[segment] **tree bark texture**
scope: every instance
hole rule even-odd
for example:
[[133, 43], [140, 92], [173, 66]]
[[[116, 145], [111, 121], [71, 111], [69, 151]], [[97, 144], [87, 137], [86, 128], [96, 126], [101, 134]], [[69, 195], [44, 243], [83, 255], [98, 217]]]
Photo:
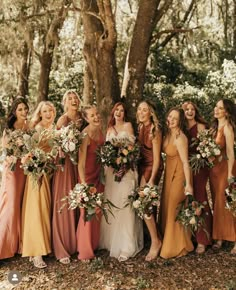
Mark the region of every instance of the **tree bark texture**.
[[29, 49], [27, 43], [25, 42], [23, 46], [22, 57], [22, 61], [21, 68], [19, 74], [19, 83], [18, 94], [23, 97], [27, 97], [25, 96], [29, 95], [29, 79], [31, 60], [31, 49]]

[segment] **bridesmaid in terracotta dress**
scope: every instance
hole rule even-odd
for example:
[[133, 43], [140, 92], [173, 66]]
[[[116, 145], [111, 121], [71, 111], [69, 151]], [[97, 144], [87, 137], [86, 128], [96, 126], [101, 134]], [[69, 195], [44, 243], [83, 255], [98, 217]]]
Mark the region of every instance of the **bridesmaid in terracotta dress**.
[[188, 159], [188, 140], [184, 132], [184, 113], [182, 109], [172, 108], [167, 115], [167, 132], [165, 135], [163, 145], [163, 150], [166, 154], [166, 163], [162, 196], [161, 205], [161, 225], [163, 236], [162, 246], [160, 256], [166, 259], [170, 258], [183, 256], [194, 249], [191, 239], [191, 233], [186, 230], [179, 222], [175, 221], [177, 213], [177, 206], [186, 198], [185, 194], [188, 193], [193, 194], [193, 190], [191, 182], [191, 174]]
[[222, 99], [216, 103], [214, 110], [214, 122], [213, 127], [215, 134], [216, 143], [220, 145], [222, 160], [216, 159], [214, 167], [210, 171], [210, 183], [213, 201], [213, 238], [217, 242], [213, 245], [213, 249], [220, 249], [224, 240], [233, 242], [234, 244], [233, 248], [231, 251], [232, 254], [236, 254], [236, 219], [225, 207], [225, 190], [228, 185], [228, 179], [236, 175], [236, 168], [234, 152], [234, 146], [236, 122], [236, 113], [235, 104], [231, 101], [226, 99]]
[[[161, 175], [163, 169], [163, 165], [161, 155], [162, 134], [160, 128], [158, 119], [155, 112], [154, 107], [149, 101], [143, 101], [138, 105], [137, 111], [138, 133], [139, 133], [138, 138], [141, 145], [141, 159], [139, 167], [139, 171], [140, 187], [148, 184], [152, 186], [154, 185], [158, 185]], [[160, 251], [162, 243], [158, 236], [157, 230], [156, 219], [153, 214], [149, 217], [145, 218], [145, 222], [149, 231], [151, 239], [151, 246], [148, 254], [145, 259], [146, 261], [150, 261], [156, 258]]]
[[[25, 185], [26, 177], [20, 167], [20, 160], [17, 160], [16, 166], [14, 171], [11, 171], [8, 160], [6, 159], [3, 165], [3, 169], [0, 193], [0, 259], [3, 259], [12, 257], [17, 253], [19, 253], [19, 247], [21, 227], [21, 207], [24, 189]], [[27, 102], [24, 98], [18, 97], [20, 98], [15, 99], [11, 107], [7, 120], [6, 128], [12, 130], [18, 129], [24, 131], [28, 130], [27, 116], [29, 109]], [[4, 130], [2, 141], [3, 141], [2, 148], [7, 147], [7, 137]]]
[[[76, 252], [76, 211], [66, 210], [65, 208], [60, 214], [59, 211], [62, 205], [60, 202], [63, 197], [68, 194], [71, 189], [73, 189], [78, 179], [78, 172], [77, 165], [73, 164], [68, 155], [64, 155], [65, 163], [63, 167], [63, 171], [59, 169], [54, 173], [52, 189], [53, 199], [52, 197], [53, 209], [52, 225], [53, 243], [53, 247], [54, 253], [56, 257], [61, 263], [66, 264], [70, 263], [70, 256]], [[61, 129], [64, 125], [65, 128], [71, 122], [77, 123], [79, 128], [81, 124], [81, 115], [79, 111], [79, 107], [81, 102], [79, 97], [75, 91], [69, 90], [64, 94], [62, 103], [63, 103], [65, 113], [58, 119], [57, 124], [57, 129]]]
[[[193, 190], [195, 199], [200, 202], [206, 202], [204, 211], [205, 229], [208, 233], [208, 236], [202, 228], [196, 234], [196, 238], [197, 244], [196, 253], [201, 254], [205, 253], [206, 246], [211, 245], [212, 241], [211, 242], [212, 228], [212, 215], [210, 207], [208, 201], [206, 186], [209, 176], [209, 168], [202, 168], [199, 172], [193, 175]], [[206, 121], [202, 118], [196, 105], [192, 102], [188, 101], [183, 104], [183, 108], [185, 113], [185, 118], [187, 123], [189, 142], [189, 155], [196, 153], [196, 147], [190, 146], [192, 138], [196, 138], [198, 133], [205, 129], [207, 125]]]
[[[31, 260], [36, 268], [44, 268], [48, 265], [43, 261], [42, 256], [51, 253], [51, 201], [50, 178], [49, 174], [43, 174], [39, 184], [33, 175], [28, 174], [27, 177], [23, 201], [22, 214], [22, 257], [30, 257], [30, 262]], [[55, 106], [50, 101], [41, 101], [39, 104], [33, 115], [32, 122], [33, 125], [38, 132], [47, 129], [49, 134], [53, 128], [53, 124], [56, 114]], [[39, 144], [39, 148], [46, 152], [50, 152], [51, 148], [47, 138], [43, 138]]]
[[[100, 116], [95, 106], [86, 106], [83, 111], [83, 116], [89, 125], [82, 131], [88, 134], [84, 138], [79, 150], [79, 163], [78, 167], [79, 173], [79, 183], [94, 184], [98, 192], [104, 192], [104, 187], [101, 183], [99, 179], [100, 172], [101, 166], [97, 162], [97, 156], [96, 151], [98, 147], [104, 145], [104, 137], [101, 130], [101, 125]], [[80, 209], [80, 216], [78, 225], [77, 230], [77, 249], [79, 253], [78, 258], [80, 260], [89, 260], [94, 258], [94, 250], [98, 248], [100, 235], [100, 222], [101, 218], [99, 214], [94, 218], [90, 221], [86, 222], [84, 220], [84, 209]]]

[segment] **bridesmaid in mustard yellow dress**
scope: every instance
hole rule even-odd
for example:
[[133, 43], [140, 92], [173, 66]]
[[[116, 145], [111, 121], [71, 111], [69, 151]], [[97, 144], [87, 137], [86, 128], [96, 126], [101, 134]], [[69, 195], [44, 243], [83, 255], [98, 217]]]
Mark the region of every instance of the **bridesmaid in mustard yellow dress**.
[[235, 105], [231, 100], [223, 99], [218, 101], [215, 107], [214, 112], [215, 122], [214, 120], [213, 128], [215, 131], [215, 137], [216, 143], [220, 145], [221, 149], [221, 160], [217, 158], [215, 161], [215, 165], [210, 171], [210, 184], [213, 201], [213, 238], [217, 242], [213, 245], [213, 249], [221, 249], [223, 240], [230, 241], [234, 243], [233, 249], [231, 251], [232, 254], [236, 254], [236, 219], [225, 207], [225, 190], [228, 185], [228, 179], [236, 175], [236, 168], [234, 152], [234, 146], [236, 122], [236, 112]]
[[[47, 266], [45, 262], [43, 261], [42, 256], [51, 253], [51, 198], [50, 181], [49, 176], [43, 174], [40, 185], [32, 175], [28, 175], [24, 195], [22, 213], [22, 257], [30, 257], [30, 260], [33, 261], [35, 267], [39, 268], [43, 268]], [[33, 125], [39, 132], [44, 129], [51, 130], [56, 115], [56, 111], [54, 106], [51, 102], [43, 101], [38, 106], [33, 116], [32, 121]], [[38, 146], [46, 152], [48, 152], [52, 149], [45, 138]]]
[[[10, 170], [8, 159], [4, 160], [3, 168], [0, 193], [0, 259], [3, 259], [12, 257], [17, 253], [19, 253], [19, 249], [21, 221], [21, 207], [26, 177], [23, 171], [20, 167], [20, 160], [17, 160], [14, 172]], [[18, 98], [14, 100], [7, 119], [6, 129], [15, 130], [22, 130], [22, 132], [26, 131], [28, 128], [27, 116], [29, 109], [28, 105], [25, 99], [21, 98]], [[4, 130], [2, 141], [3, 141], [3, 148], [7, 146], [7, 136]]]
[[193, 194], [193, 190], [191, 182], [191, 176], [188, 158], [188, 140], [183, 131], [184, 123], [184, 113], [182, 109], [172, 108], [167, 115], [167, 134], [165, 134], [163, 145], [163, 150], [166, 154], [166, 163], [164, 179], [164, 183], [161, 204], [161, 227], [163, 235], [162, 249], [161, 250], [160, 256], [166, 259], [170, 258], [183, 256], [194, 249], [191, 239], [191, 235], [180, 223], [175, 221], [177, 213], [177, 207], [185, 198], [185, 193], [189, 193]]

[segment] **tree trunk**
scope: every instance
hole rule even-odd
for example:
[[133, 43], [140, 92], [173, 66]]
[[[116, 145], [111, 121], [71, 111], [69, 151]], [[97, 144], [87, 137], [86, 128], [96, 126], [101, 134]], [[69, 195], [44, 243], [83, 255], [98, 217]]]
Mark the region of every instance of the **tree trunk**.
[[31, 60], [31, 49], [29, 49], [27, 43], [25, 42], [23, 47], [23, 51], [22, 56], [23, 56], [22, 60], [21, 69], [19, 75], [19, 83], [18, 94], [23, 97], [27, 97], [25, 96], [29, 95], [29, 79]]
[[172, 1], [173, 0], [166, 1], [160, 9], [157, 9], [161, 1], [155, 0], [140, 0], [138, 12], [135, 25], [132, 39], [129, 52], [127, 69], [124, 74], [125, 78], [123, 81], [122, 91], [125, 102], [127, 104], [127, 108], [129, 108], [129, 113], [130, 117], [134, 120], [135, 116], [136, 107], [138, 103], [142, 100], [143, 90], [145, 81], [145, 77], [147, 62], [152, 35], [157, 23], [165, 13]]
[[[116, 60], [116, 51], [117, 37], [115, 27], [115, 21], [112, 13], [110, 1], [106, 0], [81, 0], [83, 15], [83, 23], [85, 39], [83, 53], [88, 66], [88, 68], [92, 75], [93, 85], [95, 89], [96, 100], [100, 114], [101, 114], [103, 122], [103, 128], [105, 128], [111, 107], [120, 97], [120, 92]], [[86, 95], [91, 95], [91, 92]]]
[[233, 3], [234, 7], [233, 5], [233, 49], [236, 54], [236, 0], [234, 0]]

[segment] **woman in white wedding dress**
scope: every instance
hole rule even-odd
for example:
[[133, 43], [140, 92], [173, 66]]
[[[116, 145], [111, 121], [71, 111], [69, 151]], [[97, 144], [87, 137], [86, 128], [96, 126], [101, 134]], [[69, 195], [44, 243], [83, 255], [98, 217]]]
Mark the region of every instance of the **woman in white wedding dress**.
[[[100, 248], [109, 250], [111, 258], [112, 257], [118, 258], [119, 261], [124, 261], [131, 257], [135, 256], [143, 247], [143, 232], [142, 221], [137, 216], [133, 210], [128, 206], [124, 208], [124, 205], [127, 204], [128, 198], [132, 191], [138, 184], [137, 170], [129, 170], [125, 173], [120, 182], [115, 181], [114, 169], [110, 167], [106, 168], [105, 181], [105, 197], [107, 198], [120, 209], [113, 208], [112, 210], [114, 217], [110, 214], [109, 219], [109, 224], [107, 224], [104, 218], [102, 219], [100, 237]], [[113, 140], [129, 139], [131, 143], [135, 143], [135, 138], [132, 126], [130, 122], [125, 122], [126, 113], [125, 108], [123, 103], [119, 102], [113, 107], [110, 120], [108, 124], [106, 139], [108, 141], [113, 142]]]

